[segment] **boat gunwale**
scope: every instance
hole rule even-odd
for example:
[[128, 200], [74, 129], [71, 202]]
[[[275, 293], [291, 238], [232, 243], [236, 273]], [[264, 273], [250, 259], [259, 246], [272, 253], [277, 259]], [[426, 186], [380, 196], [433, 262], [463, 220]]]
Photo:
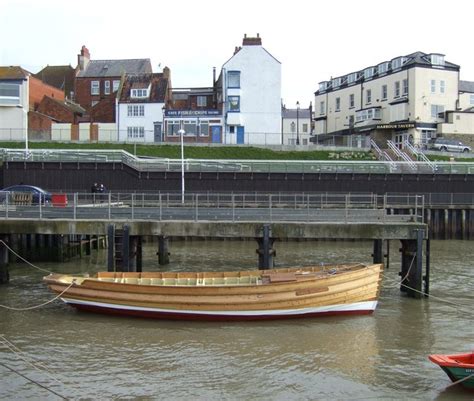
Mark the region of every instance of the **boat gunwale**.
[[441, 367], [465, 368], [466, 369], [474, 369], [474, 363], [461, 362], [461, 361], [455, 359], [457, 358], [461, 359], [465, 358], [469, 358], [474, 361], [474, 353], [470, 353], [456, 354], [435, 354], [429, 355], [429, 360]]

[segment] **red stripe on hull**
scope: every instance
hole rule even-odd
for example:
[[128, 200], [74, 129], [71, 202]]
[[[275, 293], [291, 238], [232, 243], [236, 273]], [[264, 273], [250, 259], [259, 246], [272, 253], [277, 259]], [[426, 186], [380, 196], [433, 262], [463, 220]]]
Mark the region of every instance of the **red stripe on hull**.
[[348, 315], [368, 315], [373, 313], [373, 310], [334, 311], [322, 312], [316, 312], [303, 314], [283, 315], [211, 315], [196, 313], [189, 313], [157, 312], [134, 310], [105, 308], [89, 305], [69, 304], [81, 311], [104, 314], [134, 317], [173, 320], [184, 320], [219, 321], [239, 321], [262, 320], [269, 320], [284, 319], [299, 318], [318, 317]]

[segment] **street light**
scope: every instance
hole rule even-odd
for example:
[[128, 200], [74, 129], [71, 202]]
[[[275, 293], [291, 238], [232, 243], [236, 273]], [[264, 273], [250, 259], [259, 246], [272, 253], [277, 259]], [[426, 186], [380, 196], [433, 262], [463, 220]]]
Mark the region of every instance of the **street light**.
[[184, 143], [183, 139], [185, 132], [182, 128], [177, 132], [180, 134], [181, 144], [181, 194], [182, 192], [181, 197], [182, 204], [184, 204], [185, 181], [184, 178]]
[[299, 135], [299, 107], [300, 105], [298, 100], [296, 104], [297, 106], [296, 112], [297, 128], [296, 132], [297, 134], [296, 141], [296, 145], [298, 145], [300, 144]]

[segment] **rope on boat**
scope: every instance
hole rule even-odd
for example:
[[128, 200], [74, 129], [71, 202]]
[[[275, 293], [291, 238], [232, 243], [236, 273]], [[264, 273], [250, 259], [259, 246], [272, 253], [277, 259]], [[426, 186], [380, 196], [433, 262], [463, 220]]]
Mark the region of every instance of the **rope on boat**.
[[17, 311], [24, 311], [36, 309], [44, 306], [48, 304], [53, 302], [59, 298], [66, 292], [75, 284], [75, 280], [73, 280], [69, 286], [65, 288], [62, 292], [53, 298], [49, 300], [38, 305], [23, 308], [19, 308], [11, 307], [4, 305], [0, 304], [0, 308]]
[[2, 240], [0, 240], [0, 243], [4, 245], [8, 250], [18, 258], [32, 267], [47, 273], [53, 273], [53, 272], [39, 267], [33, 264], [27, 260], [17, 253], [6, 243]]
[[[32, 357], [28, 357], [33, 360], [33, 362], [28, 360], [24, 355], [25, 353], [22, 351], [5, 337], [0, 334], [0, 343], [6, 346], [11, 352], [17, 356], [27, 364], [31, 366], [35, 369], [44, 374], [62, 386], [66, 387], [62, 382], [53, 376], [46, 366], [42, 363], [33, 359]], [[37, 385], [54, 394], [62, 399], [66, 400], [69, 399], [42, 384], [32, 379], [31, 379], [2, 362], [0, 362], [1, 365], [29, 381]]]

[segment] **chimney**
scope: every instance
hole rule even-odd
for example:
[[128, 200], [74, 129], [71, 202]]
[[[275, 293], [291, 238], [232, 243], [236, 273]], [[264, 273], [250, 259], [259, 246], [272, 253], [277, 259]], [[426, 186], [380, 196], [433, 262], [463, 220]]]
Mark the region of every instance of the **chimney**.
[[245, 33], [244, 36], [242, 44], [244, 46], [260, 46], [262, 45], [262, 41], [258, 33], [256, 37], [247, 37], [247, 35]]
[[216, 80], [216, 67], [213, 67], [213, 87], [215, 86]]
[[166, 79], [170, 79], [170, 71], [169, 67], [165, 66], [163, 69], [162, 73], [164, 78]]
[[83, 45], [80, 53], [78, 56], [78, 67], [80, 71], [82, 71], [86, 69], [88, 64], [90, 60], [90, 55], [89, 50], [85, 47], [87, 46]]

